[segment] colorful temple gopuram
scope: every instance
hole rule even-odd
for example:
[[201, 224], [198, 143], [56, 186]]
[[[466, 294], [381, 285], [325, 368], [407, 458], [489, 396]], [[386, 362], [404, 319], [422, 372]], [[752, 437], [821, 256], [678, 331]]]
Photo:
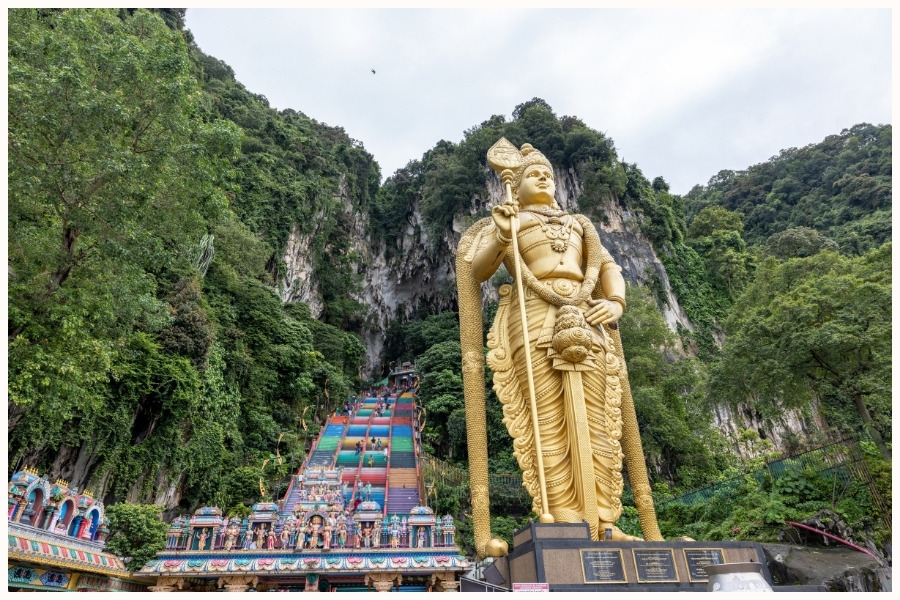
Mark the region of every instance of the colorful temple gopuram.
[[318, 437], [306, 462], [293, 478], [281, 502], [265, 502], [254, 505], [250, 514], [242, 519], [226, 517], [218, 507], [199, 508], [192, 517], [176, 518], [170, 525], [166, 549], [136, 573], [158, 591], [457, 591], [459, 575], [474, 567], [456, 545], [454, 519], [435, 515], [430, 507], [423, 506], [424, 488], [418, 465], [413, 396], [409, 391], [347, 402], [341, 415], [332, 417]]
[[68, 482], [57, 479], [52, 485], [46, 476], [40, 477], [35, 470], [26, 468], [11, 477], [8, 490], [8, 591], [148, 591], [146, 582], [135, 579], [118, 557], [103, 551], [109, 531], [103, 503], [87, 493], [68, 488]]

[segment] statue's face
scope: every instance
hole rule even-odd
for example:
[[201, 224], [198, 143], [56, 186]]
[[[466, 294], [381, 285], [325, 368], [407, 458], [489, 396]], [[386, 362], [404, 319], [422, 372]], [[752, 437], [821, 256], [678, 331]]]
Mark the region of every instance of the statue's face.
[[524, 206], [534, 204], [550, 205], [553, 201], [555, 194], [555, 184], [552, 169], [542, 164], [528, 166], [523, 175], [521, 182], [518, 188], [518, 197], [520, 204]]

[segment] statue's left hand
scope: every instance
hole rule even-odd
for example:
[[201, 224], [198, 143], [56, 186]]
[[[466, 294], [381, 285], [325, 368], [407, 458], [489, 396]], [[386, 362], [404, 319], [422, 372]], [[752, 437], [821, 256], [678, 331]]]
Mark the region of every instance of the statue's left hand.
[[589, 324], [594, 325], [614, 323], [620, 319], [623, 313], [623, 308], [618, 302], [606, 300], [592, 300], [587, 301], [592, 305], [584, 314], [586, 320]]

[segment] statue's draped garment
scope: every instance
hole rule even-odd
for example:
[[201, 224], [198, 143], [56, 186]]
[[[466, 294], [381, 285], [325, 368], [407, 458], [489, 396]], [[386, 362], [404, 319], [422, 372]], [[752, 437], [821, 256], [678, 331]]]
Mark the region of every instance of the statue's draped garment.
[[[567, 361], [552, 345], [559, 307], [556, 296], [569, 299], [601, 292], [598, 284], [580, 294], [589, 282], [573, 280], [570, 274], [561, 279], [550, 273], [532, 273], [540, 283], [535, 287], [527, 280], [524, 289], [538, 419], [549, 510], [557, 522], [588, 522], [596, 538], [598, 520], [613, 524], [622, 513], [621, 496], [623, 490], [621, 437], [622, 429], [620, 377], [624, 376], [624, 362], [620, 361], [604, 328], [583, 325], [590, 334], [582, 343], [587, 355], [578, 362]], [[520, 313], [516, 289], [505, 285], [489, 337], [487, 363], [494, 373], [494, 389], [503, 406], [504, 422], [514, 440], [514, 453], [523, 471], [523, 483], [534, 499], [534, 512], [541, 514], [540, 493], [537, 476]], [[540, 225], [519, 232], [519, 246], [527, 265], [530, 252], [547, 252], [551, 240]], [[618, 269], [609, 253], [603, 248], [590, 221], [583, 217], [568, 217], [577, 219], [585, 237], [591, 236], [593, 251], [600, 254], [590, 262], [599, 263], [600, 273], [609, 268]], [[575, 229], [571, 232], [569, 248], [583, 256], [585, 244]], [[584, 312], [590, 307], [585, 299], [572, 305]], [[505, 260], [508, 272], [515, 272], [509, 254]], [[485, 227], [484, 236], [494, 235], [493, 226]], [[541, 283], [549, 293], [540, 294]]]

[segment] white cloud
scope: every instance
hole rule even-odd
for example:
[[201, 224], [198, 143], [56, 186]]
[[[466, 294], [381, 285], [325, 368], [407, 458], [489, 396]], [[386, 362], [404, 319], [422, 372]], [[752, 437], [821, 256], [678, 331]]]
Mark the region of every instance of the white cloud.
[[545, 99], [559, 115], [573, 115], [610, 136], [624, 159], [637, 164], [649, 178], [662, 174], [680, 194], [724, 168], [739, 169], [767, 159], [782, 148], [812, 143], [861, 121], [891, 122], [891, 14], [889, 10], [819, 9], [752, 9], [426, 10], [189, 10], [186, 19], [201, 49], [233, 66], [237, 77], [251, 92], [265, 94], [276, 108], [293, 108], [323, 122], [344, 127], [350, 136], [361, 140], [388, 174], [419, 157], [441, 139], [460, 141], [464, 131], [499, 113], [509, 116], [516, 105], [537, 96]]

